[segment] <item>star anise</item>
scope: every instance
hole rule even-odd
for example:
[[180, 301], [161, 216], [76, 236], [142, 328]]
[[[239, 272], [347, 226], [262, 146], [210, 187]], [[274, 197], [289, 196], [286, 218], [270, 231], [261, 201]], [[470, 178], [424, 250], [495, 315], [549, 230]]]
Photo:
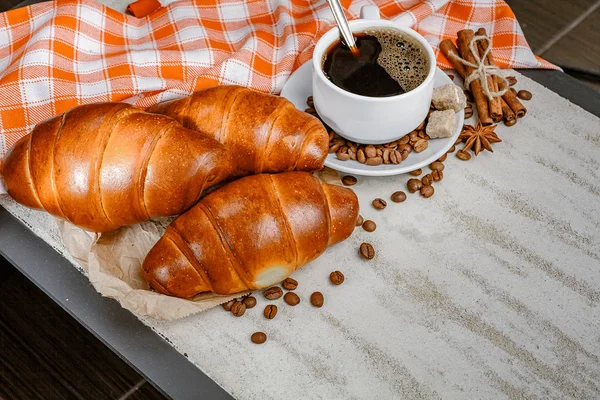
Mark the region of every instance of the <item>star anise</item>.
[[491, 143], [495, 143], [503, 141], [494, 133], [495, 126], [497, 125], [483, 126], [479, 120], [477, 124], [474, 128], [472, 125], [464, 125], [463, 130], [459, 137], [465, 143], [463, 151], [467, 151], [472, 148], [476, 156], [484, 149], [493, 152], [491, 145]]

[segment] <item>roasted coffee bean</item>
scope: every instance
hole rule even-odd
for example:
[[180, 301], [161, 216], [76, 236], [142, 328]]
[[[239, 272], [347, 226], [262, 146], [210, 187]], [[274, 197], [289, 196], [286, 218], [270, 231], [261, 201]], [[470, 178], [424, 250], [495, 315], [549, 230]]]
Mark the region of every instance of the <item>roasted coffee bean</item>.
[[423, 197], [427, 198], [431, 197], [434, 193], [434, 189], [433, 186], [429, 185], [426, 185], [421, 188], [420, 192]]
[[310, 107], [304, 110], [305, 112], [313, 115], [316, 114], [316, 109], [312, 107]]
[[342, 183], [347, 186], [351, 186], [355, 185], [358, 181], [357, 178], [351, 175], [346, 175], [342, 177]]
[[370, 220], [366, 220], [362, 225], [362, 227], [365, 231], [370, 232], [372, 232], [376, 230], [376, 224], [374, 221]]
[[407, 144], [408, 144], [410, 139], [409, 136], [410, 135], [406, 135], [404, 136], [398, 140], [398, 145]]
[[418, 140], [418, 130], [413, 130], [408, 134], [409, 140]]
[[467, 119], [471, 118], [473, 115], [473, 108], [465, 108], [464, 111], [464, 118]]
[[512, 76], [510, 76], [506, 77], [506, 78], [509, 84], [509, 86], [514, 86], [517, 82], [517, 81], [516, 77]]
[[306, 102], [309, 107], [314, 107], [314, 103], [313, 96], [309, 96], [307, 99], [307, 102]]
[[523, 100], [531, 100], [532, 96], [532, 93], [526, 90], [519, 90], [517, 94], [517, 97]]
[[380, 198], [377, 198], [372, 201], [372, 203], [373, 207], [379, 210], [380, 210], [384, 209], [387, 205], [386, 201]]
[[447, 153], [444, 154], [444, 155], [440, 157], [437, 161], [439, 162], [443, 162], [445, 161], [447, 157]]
[[278, 309], [276, 305], [267, 305], [264, 310], [264, 314], [265, 318], [269, 319], [273, 319], [276, 316]]
[[393, 202], [400, 203], [405, 201], [407, 197], [404, 191], [396, 191], [391, 195], [391, 199]]
[[425, 132], [426, 131], [420, 130], [418, 132], [418, 137], [423, 139], [427, 138], [427, 136]]
[[274, 286], [263, 291], [263, 293], [264, 297], [270, 300], [273, 300], [278, 299], [283, 295], [283, 291], [280, 287]]
[[374, 258], [375, 252], [373, 246], [369, 243], [362, 243], [360, 246], [359, 251], [361, 256], [366, 259], [370, 259]]
[[296, 293], [292, 292], [285, 293], [284, 300], [288, 305], [295, 306], [300, 303], [300, 299], [298, 295]]
[[456, 156], [460, 159], [464, 161], [470, 160], [471, 159], [471, 155], [466, 151], [462, 150], [460, 150], [456, 152]]
[[232, 306], [231, 308], [231, 312], [234, 316], [239, 317], [240, 317], [244, 314], [246, 310], [246, 306], [243, 302], [239, 301], [235, 301]]
[[456, 146], [457, 145], [460, 143], [462, 143], [462, 139], [460, 138], [461, 137], [457, 138], [454, 145]]
[[392, 164], [400, 164], [402, 161], [402, 157], [400, 152], [396, 150], [392, 150], [390, 153], [390, 160]]
[[364, 149], [365, 154], [367, 158], [377, 157], [377, 149], [372, 145], [367, 145]]
[[350, 159], [350, 155], [341, 151], [342, 150], [338, 150], [336, 153], [336, 157], [340, 160], [342, 161], [346, 161]]
[[380, 165], [384, 162], [383, 161], [382, 157], [378, 156], [373, 157], [367, 158], [366, 163], [367, 165], [374, 166]]
[[367, 159], [365, 154], [364, 149], [361, 148], [357, 150], [357, 160], [358, 162], [363, 164], [366, 163]]
[[324, 298], [322, 293], [320, 292], [315, 292], [311, 294], [310, 301], [312, 305], [318, 308], [322, 307], [324, 302]]
[[421, 180], [412, 178], [414, 179], [409, 179], [407, 183], [407, 187], [409, 191], [409, 192], [414, 193], [419, 190], [421, 189], [422, 185]]
[[382, 156], [384, 164], [390, 164], [390, 149], [386, 148], [383, 150], [383, 154]]
[[411, 175], [414, 176], [420, 176], [422, 173], [422, 169], [416, 169], [418, 170], [414, 170], [408, 173]]
[[437, 182], [437, 181], [441, 181], [443, 178], [443, 172], [441, 171], [433, 171], [431, 174], [433, 178], [433, 180]]
[[222, 304], [222, 306], [225, 310], [229, 312], [230, 311], [232, 306], [236, 300], [234, 299]]
[[350, 159], [355, 160], [357, 159], [357, 155], [355, 150], [352, 148], [348, 148], [348, 152], [347, 152], [350, 158]]
[[250, 309], [256, 306], [257, 302], [256, 298], [252, 296], [248, 296], [243, 298], [242, 301], [246, 306], [247, 309]]
[[364, 220], [364, 219], [360, 214], [357, 219], [355, 227], [356, 226], [361, 226], [363, 224]]
[[[433, 178], [431, 174], [426, 174], [428, 175], [423, 176], [421, 180], [422, 186], [427, 186], [432, 184], [433, 182]], [[422, 190], [422, 187], [421, 188]]]
[[423, 120], [420, 124], [416, 129], [416, 131], [420, 131], [424, 129], [425, 129], [426, 121], [427, 120]]
[[266, 343], [267, 338], [266, 334], [263, 332], [256, 332], [251, 335], [251, 341], [256, 344], [263, 344], [265, 341]]
[[377, 156], [383, 158], [383, 149], [379, 148], [377, 148], [376, 151]]
[[448, 151], [447, 153], [453, 153], [455, 150], [456, 148], [454, 144]]
[[290, 290], [294, 290], [297, 288], [298, 284], [298, 283], [295, 279], [287, 277], [282, 283], [282, 285], [285, 289]]
[[452, 80], [454, 80], [455, 76], [452, 74], [448, 74], [448, 77]]
[[338, 271], [335, 271], [330, 274], [330, 279], [331, 283], [335, 285], [339, 285], [343, 283], [345, 279], [345, 278], [342, 272]]
[[414, 151], [418, 153], [419, 153], [427, 149], [428, 145], [428, 141], [425, 139], [419, 139], [415, 144], [413, 147]]
[[329, 148], [329, 153], [337, 153], [337, 152], [341, 146], [339, 143], [333, 143]]
[[430, 164], [430, 169], [433, 171], [443, 171], [445, 167], [443, 163], [438, 161], [437, 161]]
[[515, 125], [517, 123], [517, 119], [515, 118], [513, 119], [504, 121], [504, 125], [509, 127]]
[[403, 161], [404, 160], [405, 160], [413, 150], [412, 146], [409, 144], [403, 144], [399, 146], [397, 150], [400, 152]]

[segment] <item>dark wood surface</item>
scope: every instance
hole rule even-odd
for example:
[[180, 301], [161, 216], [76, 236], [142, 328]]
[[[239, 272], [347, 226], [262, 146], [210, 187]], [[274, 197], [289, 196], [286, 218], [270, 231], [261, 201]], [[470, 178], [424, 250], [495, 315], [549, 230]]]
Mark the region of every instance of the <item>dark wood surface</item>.
[[[0, 257], [0, 398], [12, 399], [121, 399], [127, 393], [127, 398], [140, 399], [165, 399], [138, 374], [50, 299], [25, 277], [16, 271], [5, 260]], [[137, 391], [130, 390], [139, 384]]]

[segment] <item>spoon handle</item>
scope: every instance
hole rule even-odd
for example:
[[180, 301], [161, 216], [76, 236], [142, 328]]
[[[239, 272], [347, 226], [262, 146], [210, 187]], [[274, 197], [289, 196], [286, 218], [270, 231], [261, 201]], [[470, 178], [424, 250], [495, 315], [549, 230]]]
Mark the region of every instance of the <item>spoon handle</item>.
[[339, 0], [327, 0], [328, 3], [333, 14], [342, 37], [344, 41], [348, 46], [353, 53], [358, 51], [352, 32], [350, 28], [342, 7]]

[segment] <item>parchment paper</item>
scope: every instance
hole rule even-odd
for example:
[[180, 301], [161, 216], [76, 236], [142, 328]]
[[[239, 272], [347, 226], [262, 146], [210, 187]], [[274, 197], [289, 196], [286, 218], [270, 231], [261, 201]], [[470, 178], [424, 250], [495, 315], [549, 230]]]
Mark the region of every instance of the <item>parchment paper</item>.
[[[162, 235], [168, 225], [174, 218], [158, 218], [147, 222], [121, 228], [113, 232], [97, 234], [86, 231], [68, 222], [57, 220], [62, 241], [69, 252], [87, 272], [91, 283], [101, 295], [115, 299], [125, 308], [139, 316], [147, 316], [161, 320], [173, 320], [206, 310], [235, 298], [247, 295], [251, 291], [241, 292], [233, 295], [223, 296], [207, 293], [200, 294], [190, 299], [182, 299], [154, 292], [143, 278], [141, 267], [145, 256]], [[315, 175], [324, 182], [340, 184], [340, 178], [336, 171], [326, 168]]]

